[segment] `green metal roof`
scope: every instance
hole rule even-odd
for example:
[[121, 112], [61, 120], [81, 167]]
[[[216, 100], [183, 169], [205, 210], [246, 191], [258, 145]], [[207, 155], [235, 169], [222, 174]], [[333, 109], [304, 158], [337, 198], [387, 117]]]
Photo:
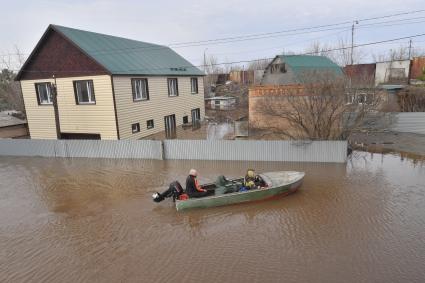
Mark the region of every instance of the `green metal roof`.
[[52, 28], [58, 31], [70, 40], [80, 48], [87, 54], [108, 70], [111, 74], [122, 75], [191, 75], [202, 76], [204, 73], [178, 54], [168, 47], [114, 36], [80, 30], [56, 25], [52, 25]]
[[309, 72], [322, 72], [324, 71], [331, 72], [336, 75], [342, 75], [343, 73], [341, 69], [338, 65], [328, 58], [324, 56], [302, 55], [279, 55], [278, 57], [282, 59], [294, 72], [296, 76], [300, 76], [304, 73]]

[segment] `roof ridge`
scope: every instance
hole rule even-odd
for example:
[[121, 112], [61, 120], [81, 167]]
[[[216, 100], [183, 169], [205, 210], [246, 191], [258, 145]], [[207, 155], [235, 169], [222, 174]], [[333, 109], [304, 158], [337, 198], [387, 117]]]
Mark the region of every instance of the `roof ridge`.
[[134, 39], [123, 37], [113, 35], [102, 33], [96, 32], [70, 27], [54, 24], [50, 24], [51, 27], [60, 29], [62, 28], [75, 31], [88, 33], [90, 34], [94, 34], [98, 35], [105, 36], [122, 40], [126, 40], [131, 41], [137, 43], [141, 43], [154, 46], [157, 47], [169, 48], [168, 46], [154, 43], [142, 41]]

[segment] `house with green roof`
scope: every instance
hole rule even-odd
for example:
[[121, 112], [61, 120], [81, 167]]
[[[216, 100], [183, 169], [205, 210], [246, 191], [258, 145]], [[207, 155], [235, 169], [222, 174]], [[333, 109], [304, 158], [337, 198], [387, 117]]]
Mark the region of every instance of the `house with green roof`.
[[139, 139], [163, 131], [170, 137], [179, 125], [203, 120], [204, 114], [204, 96], [203, 79], [204, 73], [170, 48], [166, 46], [50, 24], [15, 78], [20, 81], [25, 104], [30, 136], [35, 139]]
[[314, 81], [314, 79], [322, 75], [341, 76], [343, 75], [341, 68], [335, 63], [325, 56], [301, 55], [277, 55], [272, 61], [265, 70], [261, 81], [261, 85], [284, 85], [301, 84]]

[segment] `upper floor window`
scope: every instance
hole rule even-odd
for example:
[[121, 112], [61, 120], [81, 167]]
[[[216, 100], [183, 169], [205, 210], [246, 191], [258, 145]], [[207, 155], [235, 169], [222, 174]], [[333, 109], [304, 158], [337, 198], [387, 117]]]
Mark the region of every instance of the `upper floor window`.
[[78, 104], [94, 104], [96, 103], [95, 98], [93, 82], [92, 80], [81, 80], [77, 81], [74, 81], [74, 92], [77, 105]]
[[133, 101], [148, 100], [149, 100], [148, 82], [146, 78], [142, 78], [144, 79], [132, 79], [132, 85], [133, 97]]
[[35, 84], [37, 99], [39, 105], [46, 105], [53, 104], [53, 98], [51, 90], [51, 83], [47, 82], [45, 83], [37, 83]]
[[198, 92], [198, 78], [191, 78], [191, 93], [193, 94], [197, 94]]
[[177, 78], [168, 78], [168, 95], [171, 96], [178, 96], [178, 83]]
[[278, 64], [272, 64], [271, 67], [271, 73], [286, 73], [286, 67], [285, 63], [280, 63]]

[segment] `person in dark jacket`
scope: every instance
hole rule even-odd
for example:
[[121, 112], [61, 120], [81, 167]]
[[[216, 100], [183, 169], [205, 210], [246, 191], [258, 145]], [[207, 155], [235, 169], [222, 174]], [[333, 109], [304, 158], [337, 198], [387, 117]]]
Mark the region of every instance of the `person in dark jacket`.
[[195, 169], [191, 169], [189, 173], [189, 175], [186, 180], [186, 193], [188, 194], [190, 198], [197, 198], [206, 196], [208, 194], [207, 190], [203, 189], [199, 184], [197, 178], [197, 172]]

